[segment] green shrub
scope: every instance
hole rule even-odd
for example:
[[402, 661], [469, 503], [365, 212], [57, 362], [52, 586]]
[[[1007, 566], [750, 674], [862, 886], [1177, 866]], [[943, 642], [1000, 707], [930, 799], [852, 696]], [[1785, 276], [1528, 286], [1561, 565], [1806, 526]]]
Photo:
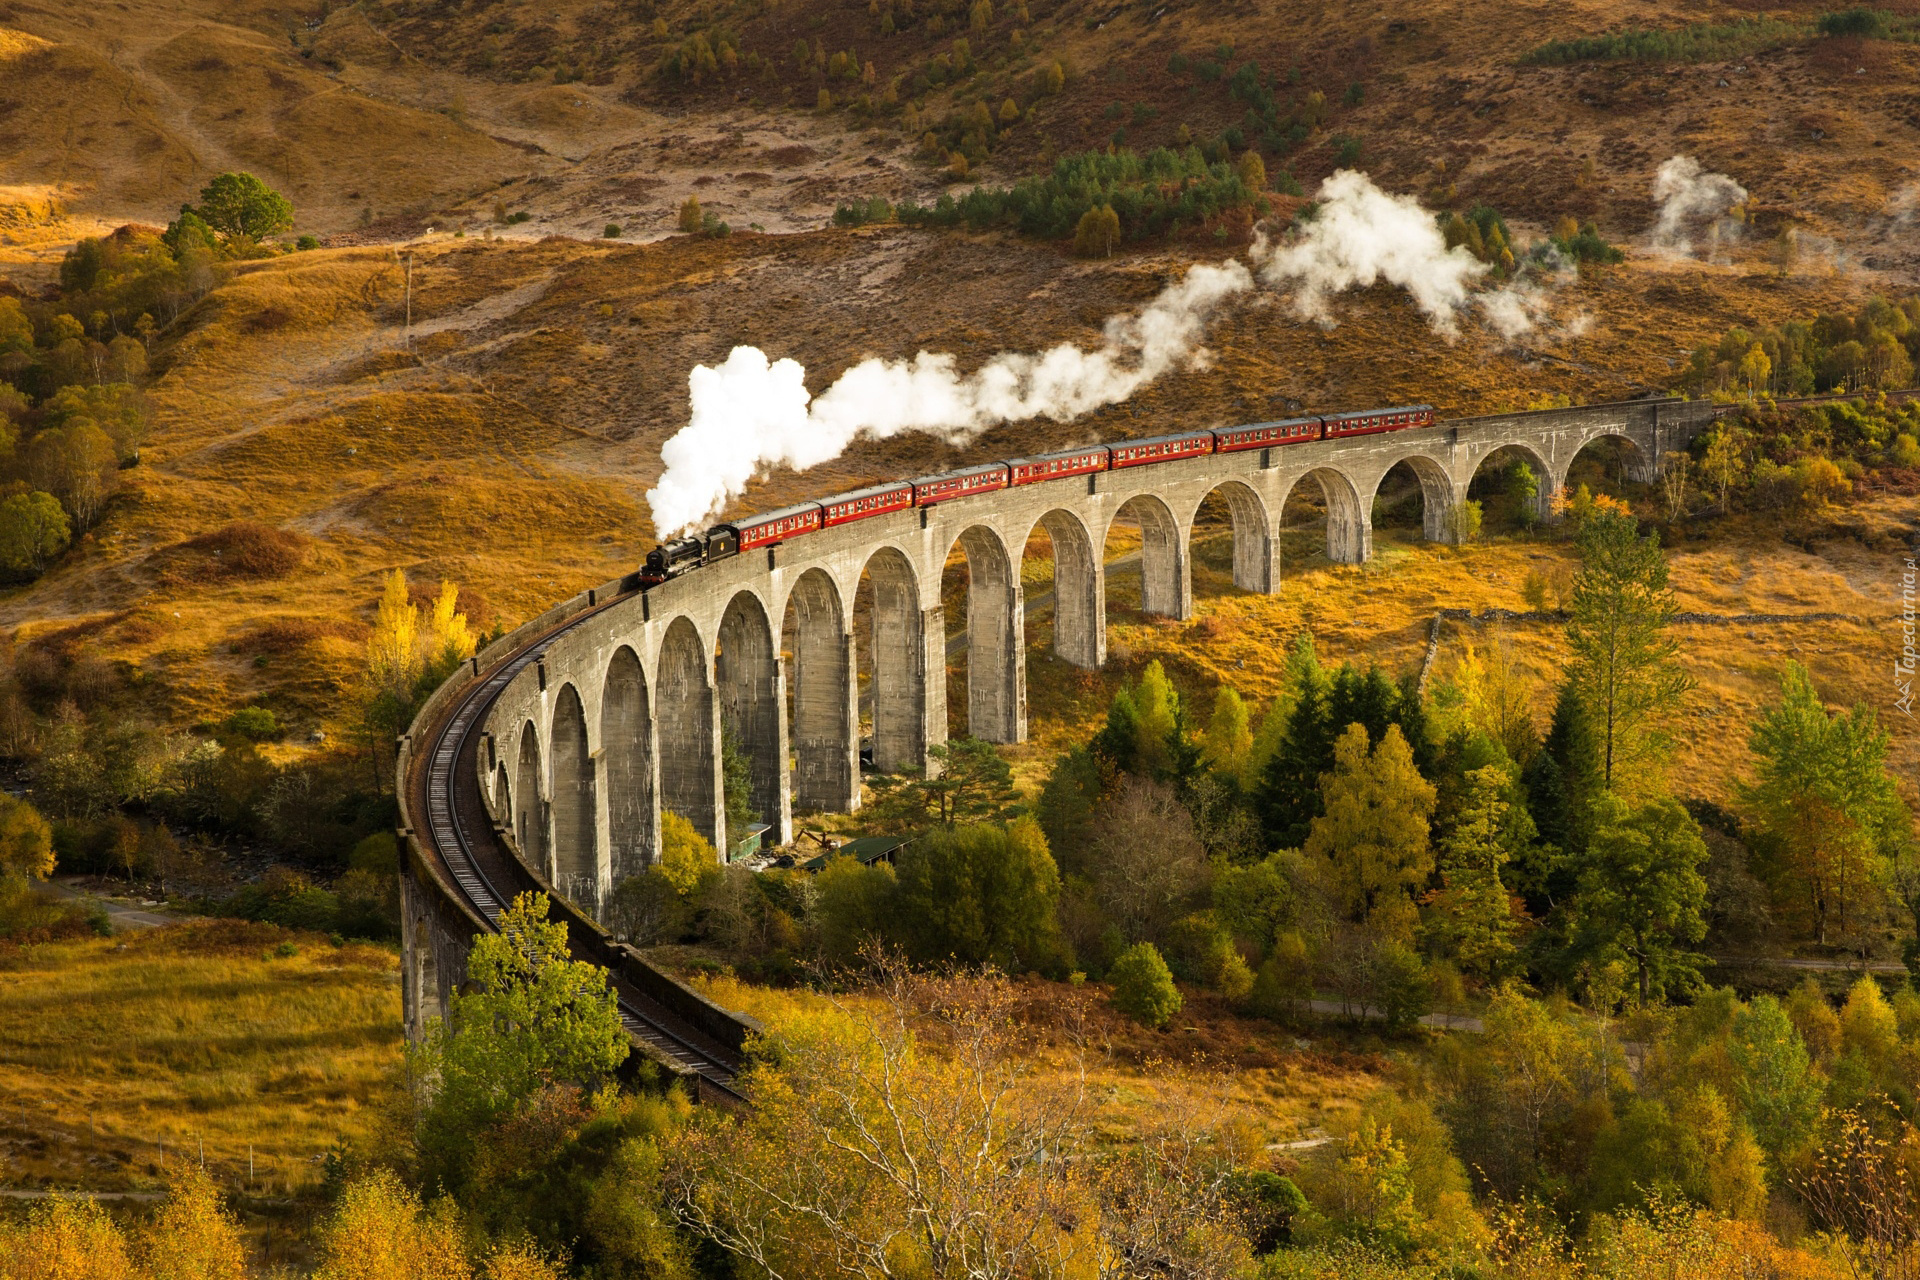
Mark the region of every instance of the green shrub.
[[1121, 1012], [1146, 1026], [1162, 1029], [1183, 1004], [1183, 1000], [1160, 953], [1150, 942], [1140, 942], [1121, 954], [1108, 972], [1114, 1006]]
[[281, 732], [281, 728], [272, 709], [261, 707], [245, 707], [232, 712], [222, 724], [222, 729], [226, 732], [254, 742], [262, 742], [277, 738]]
[[614, 223], [607, 223], [603, 229], [603, 238], [612, 239], [618, 239], [622, 234], [623, 230], [620, 224]]
[[1726, 61], [1805, 40], [1812, 33], [1804, 23], [1761, 17], [1724, 24], [1700, 23], [1676, 30], [1632, 29], [1609, 35], [1550, 41], [1521, 56], [1521, 63], [1534, 65], [1559, 65], [1584, 61], [1626, 60], [1639, 61]]
[[1822, 35], [1832, 37], [1886, 38], [1890, 28], [1890, 14], [1864, 7], [1855, 7], [1843, 11], [1826, 13], [1818, 20], [1818, 29]]

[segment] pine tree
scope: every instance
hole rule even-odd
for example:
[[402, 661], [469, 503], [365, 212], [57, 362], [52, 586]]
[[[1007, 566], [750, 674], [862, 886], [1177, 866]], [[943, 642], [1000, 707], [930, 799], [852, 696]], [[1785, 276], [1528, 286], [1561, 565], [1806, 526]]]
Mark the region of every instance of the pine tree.
[[1267, 765], [1254, 801], [1273, 848], [1299, 848], [1304, 844], [1312, 824], [1322, 811], [1319, 780], [1332, 758], [1336, 729], [1327, 709], [1328, 685], [1316, 669], [1302, 686], [1295, 689], [1283, 739]]

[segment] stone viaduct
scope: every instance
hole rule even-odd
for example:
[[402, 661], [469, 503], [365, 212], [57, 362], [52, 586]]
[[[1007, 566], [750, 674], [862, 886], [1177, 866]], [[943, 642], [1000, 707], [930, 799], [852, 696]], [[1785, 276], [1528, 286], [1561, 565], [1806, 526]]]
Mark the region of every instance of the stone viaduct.
[[[1141, 526], [1142, 609], [1180, 619], [1192, 613], [1189, 535], [1204, 499], [1219, 493], [1232, 515], [1234, 584], [1251, 592], [1273, 592], [1281, 579], [1277, 534], [1284, 503], [1297, 485], [1317, 485], [1327, 508], [1327, 556], [1336, 562], [1363, 563], [1371, 554], [1371, 501], [1388, 471], [1404, 462], [1420, 480], [1426, 538], [1443, 541], [1480, 465], [1501, 448], [1522, 451], [1540, 477], [1543, 515], [1580, 449], [1604, 437], [1626, 440], [1636, 479], [1651, 479], [1666, 451], [1683, 448], [1713, 417], [1708, 403], [1650, 400], [1449, 421], [1427, 428], [1204, 457], [1050, 481], [854, 522], [716, 563], [596, 611], [558, 635], [502, 689], [485, 714], [476, 777], [492, 821], [528, 864], [587, 914], [598, 916], [614, 885], [656, 859], [662, 810], [673, 810], [725, 848], [722, 725], [750, 761], [752, 803], [775, 844], [790, 839], [794, 809], [850, 811], [861, 802], [861, 713], [852, 605], [864, 575], [871, 584], [871, 738], [875, 768], [921, 765], [947, 733], [947, 634], [940, 594], [941, 574], [956, 546], [968, 564], [966, 724], [976, 738], [1018, 743], [1027, 732], [1021, 559], [1031, 533], [1044, 528], [1055, 552], [1055, 650], [1065, 662], [1096, 669], [1106, 661], [1104, 546], [1110, 526], [1124, 512]], [[631, 578], [589, 592], [520, 630], [516, 637], [629, 591]], [[475, 672], [526, 644], [512, 635], [475, 661]]]

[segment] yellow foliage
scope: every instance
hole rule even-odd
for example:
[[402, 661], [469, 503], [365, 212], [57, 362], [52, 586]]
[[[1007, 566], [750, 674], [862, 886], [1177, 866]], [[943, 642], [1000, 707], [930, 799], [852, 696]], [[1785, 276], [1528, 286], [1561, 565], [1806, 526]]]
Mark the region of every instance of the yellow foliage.
[[387, 1170], [379, 1170], [348, 1186], [337, 1209], [320, 1233], [321, 1263], [314, 1280], [471, 1280], [472, 1273], [463, 1248], [457, 1210], [448, 1201], [438, 1201], [430, 1212], [423, 1212], [418, 1197]]
[[170, 1195], [141, 1242], [143, 1269], [152, 1280], [246, 1280], [245, 1254], [236, 1222], [223, 1210], [217, 1190], [205, 1171], [191, 1166], [170, 1188]]
[[564, 1271], [524, 1240], [497, 1247], [486, 1258], [482, 1271], [483, 1280], [564, 1280]]
[[53, 872], [55, 864], [50, 827], [37, 811], [23, 799], [0, 795], [0, 873], [8, 873], [44, 879]]
[[375, 694], [386, 694], [403, 703], [410, 699], [422, 671], [418, 642], [419, 611], [411, 604], [404, 573], [396, 568], [388, 576], [367, 649], [367, 670], [369, 682]]
[[442, 669], [450, 670], [473, 654], [477, 645], [465, 616], [457, 611], [458, 588], [451, 580], [442, 580], [429, 620], [426, 635], [426, 646], [430, 656]]
[[1840, 1015], [1841, 1045], [1843, 1049], [1859, 1049], [1870, 1063], [1890, 1061], [1899, 1045], [1899, 1034], [1895, 1015], [1875, 979], [1863, 975], [1852, 987]]
[[1250, 149], [1241, 155], [1236, 165], [1237, 172], [1243, 184], [1250, 190], [1256, 192], [1264, 191], [1267, 186], [1267, 175], [1263, 159], [1259, 152]]
[[661, 827], [661, 858], [656, 870], [683, 896], [693, 892], [706, 872], [718, 865], [718, 856], [714, 845], [698, 832], [688, 819], [673, 810], [663, 809]]
[[24, 1225], [0, 1227], [0, 1280], [134, 1280], [135, 1274], [121, 1233], [96, 1201], [57, 1195], [33, 1206]]
[[1120, 241], [1121, 229], [1117, 212], [1108, 206], [1096, 205], [1085, 212], [1077, 223], [1074, 238], [1074, 252], [1080, 257], [1110, 257]]
[[678, 215], [678, 227], [681, 232], [689, 234], [699, 234], [703, 225], [703, 211], [696, 196], [690, 195], [680, 207]]

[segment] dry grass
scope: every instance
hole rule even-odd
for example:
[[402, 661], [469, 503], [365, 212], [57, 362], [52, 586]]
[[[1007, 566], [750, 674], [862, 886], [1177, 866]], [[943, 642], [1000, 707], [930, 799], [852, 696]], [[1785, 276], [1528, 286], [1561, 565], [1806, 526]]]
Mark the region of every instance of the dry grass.
[[[281, 1191], [317, 1178], [316, 1160], [339, 1138], [366, 1136], [400, 1100], [400, 995], [394, 954], [373, 947], [332, 948], [325, 939], [242, 922], [184, 923], [145, 933], [37, 947], [0, 965], [0, 1181], [14, 1187], [50, 1184], [105, 1189], [140, 1189], [154, 1185], [181, 1159], [204, 1157], [221, 1181], [244, 1179], [251, 1145], [258, 1183]], [[292, 943], [298, 954], [276, 955], [282, 943]]]
[[[1330, 565], [1322, 556], [1284, 565], [1281, 588], [1272, 596], [1249, 595], [1230, 586], [1230, 535], [1195, 545], [1195, 617], [1184, 625], [1127, 611], [1137, 599], [1137, 575], [1109, 570], [1110, 670], [1095, 674], [1067, 666], [1047, 652], [1050, 618], [1029, 623], [1030, 742], [1012, 750], [1021, 781], [1036, 786], [1059, 753], [1094, 733], [1118, 684], [1158, 659], [1186, 695], [1195, 724], [1202, 723], [1221, 684], [1238, 688], [1258, 713], [1282, 688], [1286, 654], [1298, 633], [1311, 631], [1324, 663], [1378, 664], [1395, 676], [1420, 668], [1432, 620], [1440, 609], [1528, 611], [1522, 588], [1530, 571], [1565, 577], [1575, 565], [1566, 542], [1502, 539], [1456, 548], [1375, 535], [1375, 560], [1363, 567]], [[1669, 550], [1672, 580], [1682, 611], [1707, 614], [1839, 614], [1841, 621], [1676, 626], [1684, 663], [1699, 683], [1673, 727], [1677, 741], [1669, 775], [1676, 793], [1726, 802], [1748, 766], [1747, 731], [1761, 708], [1775, 698], [1787, 659], [1802, 661], [1830, 705], [1872, 705], [1890, 732], [1895, 773], [1910, 778], [1920, 769], [1920, 732], [1893, 704], [1892, 664], [1900, 643], [1895, 619], [1902, 557], [1878, 534], [1912, 520], [1912, 500], [1890, 495], [1848, 509], [1841, 523], [1816, 522], [1799, 532], [1816, 550], [1780, 543], [1778, 528], [1754, 519], [1701, 527], [1698, 536]], [[1543, 732], [1567, 658], [1563, 624], [1545, 618], [1508, 622], [1444, 621], [1433, 676], [1450, 676], [1469, 646], [1504, 645], [1534, 688], [1537, 723]], [[1025, 570], [1029, 591], [1050, 578], [1050, 564], [1030, 557]]]
[[[1211, 1123], [1240, 1127], [1261, 1144], [1293, 1142], [1324, 1127], [1330, 1114], [1352, 1111], [1388, 1083], [1389, 1064], [1365, 1034], [1347, 1044], [1337, 1039], [1305, 1040], [1273, 1024], [1236, 1015], [1220, 1000], [1205, 992], [1187, 992], [1188, 1003], [1164, 1032], [1141, 1027], [1111, 1010], [1098, 987], [1090, 991], [1084, 1023], [1074, 1018], [1075, 1036], [1065, 1034], [1072, 989], [1036, 978], [1020, 981], [1024, 1000], [1020, 1007], [1026, 1065], [1043, 1080], [1078, 1072], [1084, 1064], [1091, 1120], [1106, 1133], [1122, 1136], [1138, 1132], [1176, 1110], [1207, 1114]], [[690, 975], [690, 980], [715, 1001], [758, 1017], [776, 1034], [785, 1028], [845, 1017], [825, 997], [810, 991], [761, 987], [724, 976]], [[872, 998], [856, 992], [840, 999], [841, 1009], [859, 1014]], [[1084, 1036], [1084, 1057], [1075, 1039]]]

